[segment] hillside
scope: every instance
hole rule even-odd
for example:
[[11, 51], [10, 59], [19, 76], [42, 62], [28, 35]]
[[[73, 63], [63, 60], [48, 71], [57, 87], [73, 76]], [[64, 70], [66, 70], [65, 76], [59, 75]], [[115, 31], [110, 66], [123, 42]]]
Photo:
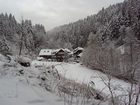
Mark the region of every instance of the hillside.
[[85, 48], [84, 53], [81, 59], [84, 65], [85, 65], [93, 69], [97, 69], [101, 71], [119, 77], [117, 78], [122, 78], [129, 81], [135, 81], [139, 80], [139, 76], [140, 72], [139, 68], [140, 66], [139, 62], [140, 56], [140, 49], [139, 51], [140, 43], [140, 0], [125, 0], [124, 2], [109, 6], [108, 8], [102, 8], [102, 10], [97, 13], [97, 14], [89, 16], [86, 18], [73, 23], [68, 24], [58, 27], [54, 28], [54, 29], [47, 32], [47, 34], [49, 38], [49, 47], [55, 48], [60, 47], [75, 48], [79, 46], [83, 47]]
[[[88, 39], [90, 32], [97, 33], [101, 38], [104, 42], [107, 38], [108, 39], [112, 41], [120, 42], [120, 39], [124, 38], [126, 35], [127, 34], [123, 31], [128, 27], [131, 27], [134, 31], [134, 37], [137, 37], [139, 40], [140, 33], [139, 29], [140, 23], [140, 1], [138, 0], [126, 0], [122, 3], [119, 3], [115, 5], [112, 5], [105, 9], [104, 8], [98, 13], [94, 15], [89, 16], [86, 18], [73, 23], [68, 24], [57, 27], [52, 30], [48, 31], [47, 34], [51, 40], [49, 41], [50, 47], [65, 47], [74, 48], [78, 46], [85, 47], [87, 44]], [[55, 40], [55, 44], [54, 42]]]
[[[134, 32], [133, 36], [139, 39], [140, 34], [139, 30], [140, 22], [139, 23], [140, 17], [140, 12], [139, 14], [140, 6], [140, 1], [138, 0], [126, 0], [122, 3], [119, 3], [115, 5], [112, 5], [107, 8], [102, 8], [97, 14], [89, 16], [86, 18], [73, 23], [66, 24], [55, 28], [51, 30], [46, 33], [46, 32], [43, 25], [35, 24], [37, 25], [32, 25], [32, 24], [31, 20], [23, 20], [19, 23], [18, 23], [13, 15], [9, 14], [1, 14], [0, 17], [0, 27], [1, 43], [5, 43], [7, 44], [2, 46], [8, 46], [3, 50], [11, 50], [11, 48], [16, 50], [17, 48], [19, 49], [18, 45], [22, 45], [20, 41], [18, 40], [23, 40], [24, 40], [23, 47], [26, 51], [22, 54], [30, 52], [38, 53], [38, 51], [42, 48], [48, 47], [49, 48], [58, 48], [62, 47], [67, 48], [75, 48], [79, 46], [83, 47], [87, 46], [88, 39], [91, 32], [96, 33], [98, 33], [98, 35], [104, 42], [107, 38], [111, 41], [115, 41], [118, 45], [123, 43], [121, 40], [125, 38], [126, 35], [125, 30], [128, 27], [132, 28]], [[21, 36], [23, 34], [24, 38], [22, 39]], [[19, 51], [13, 52], [14, 53], [19, 53]], [[30, 49], [34, 50], [36, 51], [30, 51], [32, 50]], [[29, 43], [27, 44], [24, 43]]]
[[[113, 92], [113, 98], [116, 104], [113, 105], [124, 105], [126, 104], [128, 105], [129, 101], [127, 100], [129, 96], [128, 96], [131, 85], [131, 84], [116, 78], [112, 77], [111, 76], [111, 81], [108, 80], [108, 76], [105, 74], [96, 70], [93, 70], [86, 67], [82, 65], [75, 63], [66, 63], [54, 62], [36, 61], [32, 61], [31, 66], [32, 67], [25, 67], [21, 66], [18, 62], [15, 62], [15, 57], [11, 56], [12, 60], [9, 62], [7, 58], [4, 56], [0, 54], [0, 76], [1, 74], [0, 83], [0, 90], [1, 88], [0, 97], [0, 104], [5, 105], [16, 105], [14, 104], [27, 105], [35, 104], [38, 105], [64, 105], [62, 104], [69, 105], [94, 105], [92, 104], [99, 105], [97, 104], [104, 105], [112, 105], [111, 94], [108, 85], [105, 84], [111, 83], [110, 87]], [[137, 96], [138, 92], [137, 87], [132, 87], [134, 88], [133, 92], [133, 96], [134, 102], [132, 102], [132, 105], [134, 105], [135, 101], [135, 99]], [[90, 84], [91, 80], [94, 84], [94, 86]], [[96, 96], [95, 93], [101, 96], [100, 97], [100, 98]], [[40, 67], [35, 67], [36, 65], [40, 65]], [[140, 105], [138, 101], [137, 105]]]
[[39, 50], [44, 46], [46, 37], [46, 33], [43, 25], [38, 24], [32, 25], [32, 24], [31, 20], [23, 20], [19, 23], [12, 14], [5, 14], [1, 13], [0, 16], [0, 52], [4, 54], [14, 54], [16, 55], [20, 53], [21, 54], [25, 55], [30, 55], [38, 53]]

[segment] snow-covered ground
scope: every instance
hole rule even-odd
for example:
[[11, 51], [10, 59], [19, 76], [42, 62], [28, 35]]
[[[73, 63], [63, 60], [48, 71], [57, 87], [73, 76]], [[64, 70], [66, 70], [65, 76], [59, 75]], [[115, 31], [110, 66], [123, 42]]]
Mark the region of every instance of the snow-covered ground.
[[[38, 81], [36, 75], [37, 74], [40, 72], [35, 69], [29, 68], [25, 68], [16, 63], [17, 62], [12, 63], [8, 63], [8, 62], [5, 57], [0, 57], [0, 105], [63, 105], [63, 102], [61, 98], [56, 96], [56, 95], [49, 92], [45, 89], [38, 85]], [[24, 75], [22, 75], [18, 72], [21, 70], [24, 70]], [[2, 56], [1, 54], [0, 56]]]
[[1, 78], [0, 81], [0, 105], [62, 105], [62, 101], [59, 101], [60, 99], [54, 95], [48, 92], [44, 89], [40, 87], [36, 86], [33, 86], [29, 84], [21, 82], [20, 80], [19, 82], [20, 79], [13, 77], [9, 78]]
[[[46, 62], [36, 61], [32, 61], [31, 68], [27, 69], [27, 71], [24, 67], [25, 71], [25, 74], [23, 75], [18, 75], [16, 74], [18, 70], [23, 69], [22, 67], [18, 66], [15, 69], [15, 66], [10, 66], [10, 70], [9, 67], [5, 66], [4, 73], [3, 71], [4, 63], [5, 65], [7, 61], [0, 60], [0, 105], [32, 105], [30, 104], [37, 105], [62, 105], [64, 104], [63, 99], [59, 97], [52, 93], [46, 91], [45, 89], [38, 85], [37, 75], [39, 74], [41, 69], [39, 70], [36, 68], [40, 68], [43, 64], [43, 67], [46, 67], [54, 65], [60, 74], [68, 79], [74, 80], [80, 83], [84, 83], [87, 84], [91, 81], [93, 81], [95, 83], [95, 87], [93, 87], [97, 90], [102, 91], [103, 94], [107, 95], [111, 94], [110, 93], [107, 87], [105, 86], [104, 82], [109, 82], [108, 81], [107, 76], [101, 72], [94, 70], [92, 70], [78, 63], [71, 63], [51, 62]], [[111, 86], [116, 95], [125, 95], [127, 92], [128, 88], [130, 88], [130, 84], [122, 80], [117, 79], [113, 77], [112, 76], [111, 82]]]
[[[107, 85], [109, 81], [107, 75], [106, 75], [103, 73], [99, 71], [90, 69], [79, 63], [68, 63], [52, 62], [46, 62], [34, 61], [32, 62], [33, 66], [35, 64], [33, 63], [41, 65], [42, 63], [48, 66], [56, 65], [55, 66], [55, 67], [61, 75], [68, 79], [72, 80], [76, 80], [74, 81], [81, 83], [89, 84], [90, 81], [93, 81], [95, 84], [96, 85], [92, 88], [94, 88], [106, 96], [110, 96], [110, 92], [108, 87], [104, 84], [107, 83]], [[112, 90], [115, 97], [116, 97], [118, 96], [122, 98], [119, 100], [124, 100], [125, 98], [128, 99], [128, 91], [130, 90], [131, 84], [125, 81], [118, 79], [114, 77], [111, 77], [111, 90]], [[138, 105], [140, 105], [139, 103]]]
[[[106, 82], [107, 83], [108, 83], [108, 79], [106, 75], [99, 71], [90, 69], [84, 66], [79, 64], [80, 63], [76, 64], [73, 64], [63, 63], [59, 65], [56, 65], [56, 67], [59, 72], [60, 73], [66, 77], [66, 78], [76, 80], [78, 82], [82, 83], [82, 82], [87, 84], [91, 81], [93, 81], [95, 84], [95, 89], [99, 90], [106, 94], [110, 94], [109, 90], [108, 89], [105, 84], [104, 82]], [[117, 79], [113, 77], [112, 76], [111, 83], [112, 87], [114, 87], [115, 93], [119, 95], [126, 93], [127, 92], [123, 90], [128, 90], [128, 89], [130, 86], [130, 84], [125, 82], [125, 81]], [[103, 79], [104, 81], [103, 83]]]
[[[104, 82], [106, 82], [107, 83], [108, 83], [108, 79], [106, 75], [103, 73], [99, 71], [90, 69], [84, 66], [79, 63], [69, 63], [53, 62], [44, 62], [38, 61], [34, 61], [33, 60], [32, 65], [36, 64], [37, 65], [46, 65], [48, 66], [55, 65], [55, 67], [58, 71], [61, 74], [68, 79], [74, 80], [78, 82], [87, 84], [91, 81], [93, 81], [95, 83], [95, 87], [94, 88], [98, 90], [103, 92], [104, 94], [109, 95], [110, 93], [108, 89], [105, 84]], [[113, 89], [117, 95], [122, 95], [126, 94], [126, 91], [130, 88], [130, 84], [122, 80], [118, 79], [114, 77], [112, 77], [111, 81], [111, 85]], [[103, 79], [104, 81], [103, 83]]]

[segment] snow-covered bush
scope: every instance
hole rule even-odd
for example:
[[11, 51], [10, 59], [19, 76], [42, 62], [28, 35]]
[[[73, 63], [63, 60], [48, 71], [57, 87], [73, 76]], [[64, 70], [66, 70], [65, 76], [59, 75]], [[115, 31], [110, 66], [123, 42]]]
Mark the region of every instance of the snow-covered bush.
[[0, 62], [8, 62], [9, 61], [7, 57], [1, 54], [0, 55]]
[[57, 68], [56, 70], [55, 66], [50, 66], [48, 67], [43, 67], [45, 68], [41, 70], [41, 72], [38, 76], [38, 78], [40, 81], [39, 85], [42, 87], [44, 87], [47, 91], [54, 92], [60, 96], [60, 97], [65, 98], [66, 98], [65, 96], [70, 96], [68, 97], [67, 97], [68, 99], [69, 101], [70, 97], [72, 97], [76, 98], [77, 97], [82, 97], [80, 98], [84, 97], [84, 99], [89, 100], [94, 99], [103, 101], [102, 100], [104, 99], [102, 94], [96, 90], [94, 88], [87, 85], [83, 83], [82, 84], [78, 83], [75, 81], [67, 79], [58, 73]]
[[54, 66], [50, 66], [48, 67], [42, 67], [41, 73], [38, 75], [38, 79], [40, 80], [40, 85], [46, 89], [46, 90], [54, 92], [57, 86], [57, 85], [60, 81], [60, 76], [58, 72], [55, 68]]
[[63, 94], [73, 95], [71, 96], [80, 97], [87, 97], [85, 98], [90, 99], [95, 98], [96, 99], [103, 100], [103, 96], [99, 94], [97, 90], [94, 89], [94, 88], [87, 85], [83, 83], [81, 84], [76, 82], [76, 81], [65, 79], [62, 83], [58, 85], [58, 92], [61, 97]]
[[31, 63], [31, 59], [27, 58], [29, 57], [20, 56], [16, 56], [16, 60], [15, 58], [16, 62], [17, 62], [21, 65], [25, 67], [29, 67]]

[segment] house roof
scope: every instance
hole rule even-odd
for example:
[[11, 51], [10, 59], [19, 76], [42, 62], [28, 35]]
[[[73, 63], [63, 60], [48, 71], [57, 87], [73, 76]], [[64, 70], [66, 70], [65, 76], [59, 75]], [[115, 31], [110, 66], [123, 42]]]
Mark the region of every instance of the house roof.
[[67, 53], [71, 53], [71, 51], [69, 49], [65, 48], [62, 48], [54, 50], [54, 53], [56, 53], [60, 51], [61, 50], [62, 50]]
[[69, 53], [71, 53], [71, 51], [69, 49], [65, 48], [64, 50]]
[[83, 48], [82, 47], [78, 47], [74, 49], [73, 53], [75, 53], [80, 50], [83, 51]]
[[65, 51], [63, 52], [71, 53], [71, 51], [70, 50], [65, 48], [66, 49], [61, 48], [59, 49], [42, 49], [39, 54], [40, 56], [43, 55], [48, 55], [49, 56], [57, 53], [61, 50]]
[[83, 53], [81, 53], [76, 56], [82, 57]]
[[39, 54], [40, 55], [48, 55], [48, 56], [52, 55], [53, 49], [42, 49]]

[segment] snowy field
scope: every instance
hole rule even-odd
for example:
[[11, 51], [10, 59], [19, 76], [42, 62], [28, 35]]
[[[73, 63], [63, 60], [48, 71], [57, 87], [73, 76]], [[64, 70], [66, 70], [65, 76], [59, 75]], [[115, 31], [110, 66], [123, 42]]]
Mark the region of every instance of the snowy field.
[[[62, 102], [61, 98], [60, 98], [53, 94], [49, 92], [45, 89], [38, 85], [38, 81], [36, 78], [37, 73], [39, 73], [40, 72], [36, 70], [31, 68], [25, 68], [16, 63], [17, 62], [9, 63], [7, 62], [6, 58], [1, 55], [0, 60], [0, 105], [63, 105], [63, 100]], [[19, 72], [19, 70], [25, 70], [24, 75], [20, 75]], [[28, 78], [31, 77], [33, 78]]]
[[[57, 65], [56, 67], [60, 73], [64, 75], [65, 77], [69, 79], [73, 79], [81, 83], [82, 83], [82, 82], [87, 84], [91, 81], [93, 81], [95, 84], [95, 89], [99, 90], [106, 94], [110, 94], [110, 93], [106, 87], [104, 83], [105, 81], [107, 84], [108, 80], [107, 76], [100, 72], [95, 70], [88, 69], [88, 68], [83, 66], [79, 64], [69, 64], [63, 63], [65, 64]], [[123, 91], [122, 90], [126, 90], [128, 87], [129, 89], [130, 84], [118, 79], [112, 77], [111, 83], [114, 88], [116, 88], [116, 94], [122, 94]], [[104, 82], [102, 80], [103, 78]], [[119, 89], [123, 89], [121, 90]], [[124, 92], [125, 94], [125, 91]]]
[[[111, 95], [109, 89], [105, 84], [108, 84], [109, 82], [107, 75], [106, 75], [103, 73], [99, 71], [90, 69], [79, 63], [66, 63], [50, 62], [46, 62], [46, 64], [45, 65], [50, 66], [55, 65], [55, 67], [61, 75], [68, 79], [73, 80], [79, 83], [82, 83], [89, 84], [90, 81], [93, 81], [95, 84], [96, 85], [92, 88], [94, 88], [103, 94], [107, 97]], [[131, 84], [125, 81], [118, 79], [114, 77], [111, 77], [111, 88], [113, 92], [114, 96], [115, 97], [119, 97], [117, 96], [121, 97], [120, 101], [124, 101], [124, 99], [128, 101], [127, 98], [128, 100], [128, 91], [130, 90]], [[44, 62], [42, 62], [34, 61], [33, 64], [34, 66], [34, 63], [41, 65], [42, 63], [44, 64]], [[140, 105], [139, 103], [138, 105]]]
[[[103, 92], [104, 94], [109, 95], [110, 93], [108, 89], [105, 84], [106, 83], [104, 83], [105, 81], [107, 84], [108, 80], [108, 79], [106, 75], [99, 71], [90, 69], [84, 66], [79, 64], [80, 63], [67, 63], [51, 62], [45, 62], [35, 61], [31, 63], [33, 64], [32, 65], [36, 64], [40, 65], [44, 64], [42, 65], [52, 66], [50, 65], [55, 65], [56, 68], [60, 74], [61, 74], [68, 79], [74, 80], [80, 83], [84, 83], [87, 84], [91, 81], [93, 81], [95, 83], [95, 87], [94, 88], [98, 90]], [[127, 92], [124, 90], [128, 90], [130, 86], [130, 84], [122, 80], [120, 80], [116, 78], [112, 77], [111, 82], [113, 88], [114, 86], [115, 94], [120, 95], [124, 94]], [[103, 81], [104, 79], [104, 82], [103, 83]]]
[[63, 105], [61, 100], [60, 102], [59, 100], [61, 99], [43, 89], [40, 87], [30, 85], [25, 82], [26, 83], [24, 83], [18, 80], [21, 80], [13, 77], [9, 78], [1, 78], [0, 81], [0, 105]]
[[[0, 105], [64, 105], [63, 99], [57, 96], [56, 95], [56, 94], [46, 91], [47, 90], [38, 85], [37, 74], [38, 76], [40, 72], [41, 71], [37, 69], [40, 68], [43, 64], [43, 67], [46, 67], [54, 65], [55, 67], [61, 75], [68, 79], [74, 80], [79, 83], [83, 83], [87, 84], [91, 81], [93, 81], [95, 84], [94, 88], [100, 91], [107, 96], [111, 93], [109, 91], [108, 89], [104, 83], [105, 82], [108, 82], [107, 76], [100, 72], [95, 70], [92, 70], [78, 63], [70, 63], [50, 62], [46, 62], [36, 61], [32, 61], [31, 67], [27, 69], [23, 68], [25, 69], [25, 71], [24, 75], [17, 75], [18, 72], [17, 71], [21, 69], [24, 69], [20, 66], [15, 66], [17, 67], [12, 66], [8, 67], [3, 65], [8, 61], [2, 61], [1, 59], [0, 66]], [[126, 89], [127, 91], [130, 86], [130, 84], [125, 82], [125, 81], [120, 80], [113, 77], [112, 78], [111, 83], [114, 91], [116, 95], [122, 95], [126, 94]]]

